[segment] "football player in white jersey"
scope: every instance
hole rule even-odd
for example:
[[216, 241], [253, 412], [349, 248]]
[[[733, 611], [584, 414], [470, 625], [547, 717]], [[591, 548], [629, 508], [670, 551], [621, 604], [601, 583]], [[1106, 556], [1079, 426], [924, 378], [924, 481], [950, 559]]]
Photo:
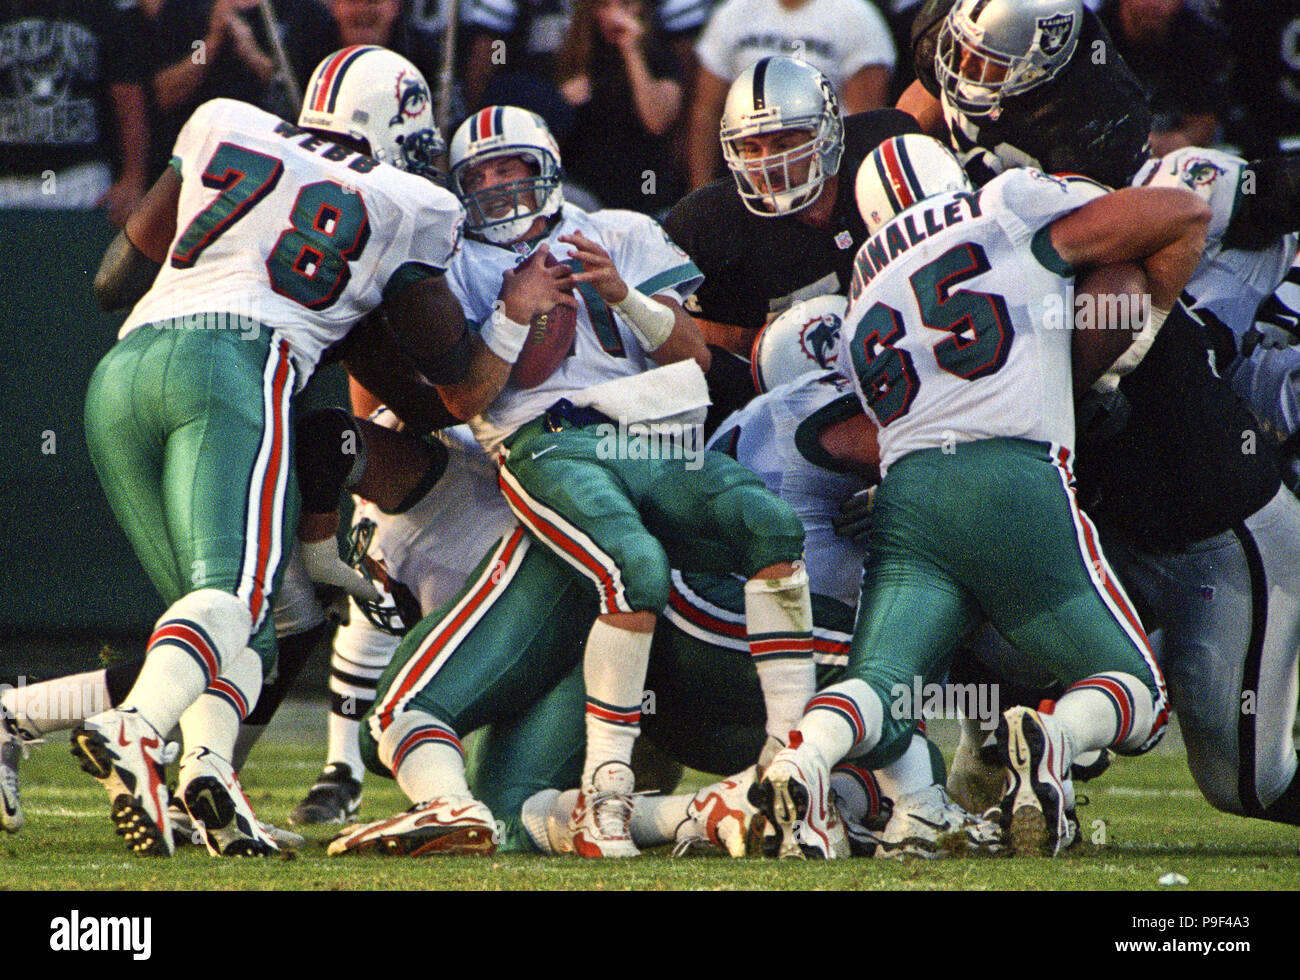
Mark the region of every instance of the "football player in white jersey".
[[982, 613], [1024, 655], [1035, 657], [1069, 687], [1051, 715], [1014, 707], [999, 722], [998, 741], [1010, 774], [1002, 812], [1016, 850], [1054, 853], [1070, 843], [1062, 782], [1073, 753], [1109, 746], [1141, 752], [1161, 736], [1166, 718], [1164, 686], [1140, 623], [1097, 548], [1095, 531], [1074, 500], [1069, 467], [1073, 437], [1072, 376], [1090, 373], [1072, 364], [1072, 348], [1096, 348], [1094, 379], [1115, 358], [1115, 331], [1073, 332], [1074, 276], [1079, 268], [1102, 263], [1143, 261], [1156, 307], [1168, 310], [1196, 266], [1209, 214], [1195, 194], [1175, 189], [1129, 188], [1110, 196], [1090, 181], [1058, 179], [1027, 169], [1004, 174], [974, 194], [956, 158], [928, 136], [886, 140], [858, 172], [858, 202], [872, 236], [859, 252], [839, 356], [878, 430], [882, 477], [876, 503], [847, 680], [820, 691], [753, 795], [781, 832], [781, 856], [830, 856], [825, 826], [828, 767], [851, 752], [886, 751], [913, 734], [916, 711], [894, 712], [895, 689], [940, 678], [956, 644]]
[[[503, 318], [494, 301], [500, 282], [519, 263], [561, 252], [575, 271], [570, 281], [581, 296], [572, 349], [550, 373], [527, 386], [510, 382], [488, 409], [469, 421], [479, 441], [499, 458], [502, 490], [524, 527], [596, 585], [601, 608], [584, 657], [588, 753], [574, 818], [576, 850], [588, 858], [636, 855], [627, 832], [633, 774], [627, 764], [638, 729], [643, 679], [656, 616], [668, 598], [670, 564], [739, 570], [752, 581], [753, 616], [765, 625], [765, 690], [772, 695], [774, 731], [784, 730], [813, 685], [807, 577], [799, 568], [803, 535], [796, 516], [733, 460], [697, 449], [689, 467], [680, 441], [672, 458], [604, 447], [603, 428], [664, 421], [688, 438], [699, 431], [681, 421], [706, 405], [702, 374], [709, 357], [697, 326], [680, 305], [700, 277], [693, 264], [650, 218], [615, 210], [588, 214], [561, 201], [558, 148], [539, 117], [519, 108], [497, 106], [481, 110], [463, 124], [451, 142], [451, 183], [467, 210], [467, 237], [450, 274], [486, 344], [511, 363], [531, 356], [520, 341], [503, 341]], [[432, 711], [408, 704], [420, 678], [412, 675], [399, 683], [393, 701], [371, 715], [380, 759], [416, 804], [453, 805], [480, 829], [491, 826], [486, 807], [471, 808], [455, 731]]]
[[[143, 670], [121, 706], [86, 720], [73, 736], [74, 753], [110, 794], [114, 823], [134, 852], [168, 856], [172, 849], [161, 735], [179, 721], [189, 750], [182, 761], [179, 795], [207, 831], [209, 848], [224, 854], [263, 854], [275, 849], [257, 828], [229, 761], [238, 725], [254, 703], [275, 653], [268, 610], [297, 520], [298, 505], [291, 451], [291, 398], [304, 385], [326, 348], [342, 340], [360, 317], [382, 304], [406, 354], [449, 403], [474, 412], [494, 373], [504, 376], [505, 365], [471, 335], [443, 277], [458, 242], [462, 212], [454, 198], [407, 170], [426, 170], [440, 145], [424, 80], [408, 61], [379, 47], [357, 46], [332, 54], [315, 71], [298, 127], [238, 101], [218, 100], [203, 104], [180, 132], [173, 160], [107, 256], [96, 291], [108, 306], [138, 301], [91, 380], [86, 409], [88, 448], [111, 504], [156, 587], [169, 604], [148, 642]], [[528, 285], [547, 277], [523, 275], [508, 280], [502, 295], [507, 311], [526, 320], [540, 307], [528, 301]], [[537, 292], [548, 310], [555, 298], [543, 285]]]

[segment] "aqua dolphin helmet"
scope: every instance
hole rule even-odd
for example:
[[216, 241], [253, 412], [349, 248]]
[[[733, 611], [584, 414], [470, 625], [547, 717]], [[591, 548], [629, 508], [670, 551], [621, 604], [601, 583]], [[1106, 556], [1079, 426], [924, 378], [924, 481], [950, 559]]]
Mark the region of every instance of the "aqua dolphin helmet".
[[435, 122], [427, 82], [417, 68], [404, 57], [381, 47], [361, 45], [345, 48], [325, 58], [314, 71], [308, 83], [298, 123], [303, 127], [367, 142], [372, 157], [403, 170], [433, 179], [440, 179], [435, 162], [447, 147]]
[[[490, 242], [506, 244], [517, 240], [526, 234], [537, 216], [550, 217], [559, 211], [563, 203], [559, 148], [544, 121], [533, 112], [514, 106], [488, 106], [465, 120], [453, 135], [450, 152], [450, 187], [466, 209], [466, 230]], [[492, 159], [513, 156], [523, 157], [533, 172], [529, 178], [483, 189], [467, 189], [465, 179], [471, 168]]]

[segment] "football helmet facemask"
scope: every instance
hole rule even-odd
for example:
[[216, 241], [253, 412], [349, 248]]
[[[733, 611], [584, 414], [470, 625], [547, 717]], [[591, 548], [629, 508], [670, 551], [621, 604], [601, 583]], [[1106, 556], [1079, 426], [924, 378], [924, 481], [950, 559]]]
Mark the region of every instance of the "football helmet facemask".
[[1003, 100], [1024, 93], [1053, 79], [1069, 62], [1077, 46], [1083, 19], [1082, 0], [959, 0], [950, 11], [938, 36], [934, 71], [948, 101], [963, 114], [974, 117], [998, 115]]
[[[812, 66], [789, 57], [769, 55], [745, 70], [731, 85], [726, 98], [720, 126], [720, 140], [725, 161], [736, 182], [739, 194], [748, 211], [763, 217], [794, 213], [816, 202], [826, 179], [837, 174], [843, 150], [843, 125], [837, 98], [828, 79]], [[789, 130], [808, 132], [807, 140], [784, 151], [760, 157], [747, 157], [742, 153], [745, 138]]]
[[858, 207], [869, 235], [874, 235], [882, 226], [904, 210], [929, 197], [951, 191], [972, 191], [973, 187], [961, 164], [948, 148], [933, 138], [917, 134], [907, 134], [885, 140], [861, 165], [856, 176], [855, 193]]
[[422, 619], [421, 605], [408, 587], [391, 576], [382, 560], [368, 554], [377, 525], [374, 521], [364, 518], [354, 524], [348, 535], [349, 546], [346, 561], [373, 585], [383, 598], [378, 603], [352, 597], [367, 619], [379, 629], [392, 635], [402, 636]]
[[[488, 106], [465, 120], [453, 135], [450, 151], [450, 187], [467, 211], [466, 228], [471, 233], [495, 244], [509, 244], [525, 236], [537, 217], [550, 217], [559, 211], [563, 203], [559, 148], [542, 118], [531, 111], [511, 106]], [[525, 158], [533, 172], [529, 178], [471, 191], [465, 188], [465, 177], [471, 168], [492, 159], [513, 156]]]
[[403, 56], [378, 46], [359, 45], [342, 49], [324, 59], [315, 69], [309, 81], [298, 122], [299, 126], [367, 142], [372, 157], [401, 169], [435, 180], [442, 180], [435, 161], [447, 149], [434, 118], [428, 85], [419, 70]]

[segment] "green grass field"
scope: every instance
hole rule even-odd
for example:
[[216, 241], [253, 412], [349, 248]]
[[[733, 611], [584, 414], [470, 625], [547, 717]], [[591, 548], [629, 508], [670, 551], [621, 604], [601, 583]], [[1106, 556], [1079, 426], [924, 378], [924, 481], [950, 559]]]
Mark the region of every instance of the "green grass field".
[[[216, 889], [439, 889], [686, 889], [709, 890], [754, 889], [1156, 889], [1159, 877], [1172, 870], [1186, 876], [1192, 889], [1300, 889], [1300, 830], [1218, 814], [1202, 800], [1185, 768], [1181, 744], [1175, 730], [1153, 754], [1138, 760], [1121, 760], [1101, 779], [1083, 788], [1092, 802], [1079, 810], [1086, 842], [1078, 853], [1054, 861], [1038, 858], [952, 858], [939, 862], [857, 860], [820, 864], [698, 855], [673, 860], [664, 849], [631, 862], [582, 862], [576, 859], [518, 855], [483, 858], [327, 858], [323, 846], [331, 831], [320, 829], [300, 853], [267, 860], [213, 860], [200, 848], [186, 847], [170, 860], [135, 858], [112, 832], [105, 793], [71, 761], [65, 738], [50, 739], [23, 764], [22, 777], [27, 823], [19, 835], [0, 837], [0, 887], [27, 889]], [[242, 780], [261, 817], [283, 825], [322, 763], [325, 717], [322, 704], [302, 701], [287, 704], [245, 768]], [[362, 815], [372, 820], [405, 808], [406, 802], [393, 783], [369, 776]], [[930, 730], [950, 759], [956, 725], [939, 721]]]

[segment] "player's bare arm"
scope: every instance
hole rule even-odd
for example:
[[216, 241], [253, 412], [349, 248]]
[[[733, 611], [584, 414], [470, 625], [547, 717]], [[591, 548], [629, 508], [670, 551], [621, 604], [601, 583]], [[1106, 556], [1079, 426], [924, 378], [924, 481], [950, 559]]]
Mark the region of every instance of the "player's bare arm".
[[165, 258], [176, 228], [176, 211], [182, 182], [174, 170], [168, 167], [145, 196], [108, 248], [97, 272], [93, 288], [97, 303], [106, 310], [117, 310], [129, 307], [148, 291]]
[[1096, 199], [1052, 224], [1050, 235], [1054, 249], [1067, 264], [1079, 268], [1114, 262], [1140, 261], [1147, 276], [1153, 304], [1166, 311], [1173, 305], [1194, 271], [1203, 250], [1211, 213], [1208, 205], [1192, 192], [1178, 188], [1124, 188]]
[[[571, 246], [571, 257], [582, 263], [583, 271], [572, 276], [573, 283], [590, 283], [605, 302], [618, 311], [628, 323], [656, 362], [662, 365], [695, 358], [702, 371], [707, 371], [711, 362], [711, 357], [699, 326], [677, 301], [663, 296], [648, 297], [630, 288], [622, 278], [608, 252], [580, 232], [570, 235], [560, 236], [559, 241]], [[663, 305], [671, 315], [671, 321], [650, 304]]]
[[931, 94], [919, 80], [914, 80], [899, 98], [896, 108], [913, 116], [925, 134], [942, 139], [944, 134], [944, 123], [941, 102]]
[[[572, 296], [573, 279], [571, 270], [563, 264], [547, 265], [548, 246], [544, 243], [528, 259], [512, 270], [505, 270], [498, 300], [500, 305], [491, 322], [491, 329], [516, 334], [522, 340], [533, 317], [562, 305], [576, 308], [577, 300]], [[494, 352], [486, 343], [475, 336], [468, 377], [461, 383], [439, 386], [438, 391], [447, 408], [461, 421], [469, 420], [486, 409], [505, 387], [513, 364]]]
[[360, 411], [355, 394], [357, 390], [365, 392], [370, 404], [387, 406], [413, 431], [426, 433], [461, 421], [444, 405], [436, 387], [427, 380], [404, 354], [401, 346], [388, 328], [381, 312], [377, 311], [358, 323], [349, 334], [342, 360], [350, 376], [354, 394], [354, 410]]
[[[1125, 262], [1101, 266], [1080, 277], [1076, 284], [1076, 309], [1080, 308], [1081, 297], [1092, 297], [1090, 309], [1098, 311], [1095, 329], [1073, 331], [1072, 339], [1072, 381], [1076, 400], [1082, 396], [1131, 345], [1135, 334], [1142, 329], [1141, 304], [1121, 299], [1139, 297], [1149, 294], [1149, 280], [1137, 263]], [[1121, 311], [1129, 315], [1125, 323], [1115, 320]]]

